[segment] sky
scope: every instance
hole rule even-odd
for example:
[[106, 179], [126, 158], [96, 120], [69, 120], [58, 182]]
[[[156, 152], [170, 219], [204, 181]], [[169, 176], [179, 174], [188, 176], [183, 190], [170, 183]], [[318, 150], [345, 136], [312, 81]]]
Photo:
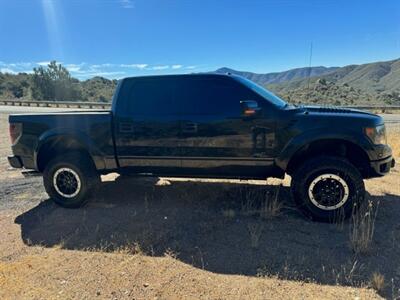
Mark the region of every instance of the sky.
[[155, 74], [170, 74], [212, 71], [224, 67], [261, 73], [276, 72], [309, 65], [312, 44], [311, 66], [340, 66], [395, 59], [400, 57], [400, 0], [394, 0], [241, 0], [0, 0], [0, 71], [4, 73], [31, 72], [34, 67], [44, 66], [52, 59], [64, 64], [73, 76], [83, 80], [97, 75], [109, 78]]

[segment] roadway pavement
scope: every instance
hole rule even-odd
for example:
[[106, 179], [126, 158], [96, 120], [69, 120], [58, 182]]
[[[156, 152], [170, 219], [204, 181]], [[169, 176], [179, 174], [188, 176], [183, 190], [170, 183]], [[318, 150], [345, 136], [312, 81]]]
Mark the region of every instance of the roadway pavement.
[[[89, 109], [67, 108], [42, 107], [19, 106], [10, 106], [0, 105], [0, 113], [4, 113], [8, 114], [15, 113], [26, 113], [49, 112], [72, 111], [76, 111], [89, 110]], [[387, 124], [400, 124], [400, 114], [381, 114]]]

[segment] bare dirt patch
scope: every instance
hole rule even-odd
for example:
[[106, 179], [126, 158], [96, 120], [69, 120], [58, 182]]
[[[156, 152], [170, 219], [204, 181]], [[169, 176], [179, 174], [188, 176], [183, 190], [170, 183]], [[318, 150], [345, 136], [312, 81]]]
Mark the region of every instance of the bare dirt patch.
[[[32, 298], [143, 299], [156, 298], [258, 299], [285, 298], [367, 299], [383, 297], [394, 298], [400, 296], [400, 228], [398, 220], [400, 215], [400, 167], [396, 168], [388, 177], [366, 181], [369, 199], [375, 205], [379, 202], [379, 209], [375, 222], [375, 231], [369, 253], [361, 255], [353, 252], [350, 243], [350, 221], [343, 224], [325, 224], [309, 222], [298, 213], [291, 202], [289, 192], [289, 179], [284, 180], [278, 196], [284, 202], [278, 213], [266, 218], [257, 212], [263, 210], [263, 203], [257, 202], [247, 210], [243, 193], [270, 193], [272, 198], [280, 181], [270, 180], [266, 187], [261, 181], [172, 180], [168, 179], [132, 178], [109, 176], [96, 193], [96, 197], [86, 207], [77, 210], [63, 209], [52, 203], [44, 192], [40, 178], [23, 178], [17, 170], [9, 170], [6, 161], [0, 160], [0, 295], [1, 299]], [[0, 156], [4, 157], [9, 151], [5, 114], [0, 116]], [[388, 133], [397, 136], [397, 127]], [[370, 288], [379, 286], [379, 294]], [[257, 213], [248, 213], [252, 209]]]

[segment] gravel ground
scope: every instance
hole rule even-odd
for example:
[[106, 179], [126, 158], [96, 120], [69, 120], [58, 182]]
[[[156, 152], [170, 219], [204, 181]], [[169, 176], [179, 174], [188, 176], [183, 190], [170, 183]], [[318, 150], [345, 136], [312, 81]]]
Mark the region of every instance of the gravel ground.
[[[4, 158], [9, 152], [6, 115], [0, 114], [0, 199], [0, 299], [60, 298], [101, 299], [279, 299], [283, 298], [368, 299], [384, 297], [395, 298], [400, 296], [400, 224], [400, 168], [396, 167], [390, 175], [383, 178], [366, 181], [369, 199], [378, 210], [373, 241], [366, 254], [355, 254], [350, 247], [350, 222], [331, 224], [314, 223], [304, 219], [292, 205], [289, 195], [289, 178], [285, 179], [278, 195], [285, 205], [280, 216], [264, 219], [252, 215], [243, 204], [246, 195], [254, 195], [263, 191], [276, 192], [279, 180], [270, 180], [267, 186], [258, 181], [173, 180], [165, 179], [107, 177], [94, 198], [85, 208], [74, 210], [60, 208], [50, 201], [43, 190], [41, 177], [23, 178], [18, 170], [9, 169]], [[373, 273], [384, 275], [384, 287], [378, 293], [371, 288]], [[399, 127], [392, 127], [390, 133], [400, 137]]]

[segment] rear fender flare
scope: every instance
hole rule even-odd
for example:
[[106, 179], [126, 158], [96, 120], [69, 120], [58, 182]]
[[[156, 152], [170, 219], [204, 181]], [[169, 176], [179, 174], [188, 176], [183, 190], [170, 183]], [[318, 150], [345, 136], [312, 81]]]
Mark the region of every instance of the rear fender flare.
[[89, 136], [84, 133], [80, 131], [72, 131], [69, 129], [58, 128], [56, 129], [50, 130], [43, 133], [39, 138], [36, 146], [34, 150], [34, 160], [36, 169], [39, 170], [38, 161], [38, 157], [40, 152], [43, 148], [43, 146], [49, 143], [58, 142], [60, 141], [65, 144], [66, 149], [68, 149], [68, 142], [76, 142], [84, 149], [88, 152], [95, 165], [96, 169], [99, 170], [105, 169], [105, 165], [104, 156], [98, 148], [94, 145]]

